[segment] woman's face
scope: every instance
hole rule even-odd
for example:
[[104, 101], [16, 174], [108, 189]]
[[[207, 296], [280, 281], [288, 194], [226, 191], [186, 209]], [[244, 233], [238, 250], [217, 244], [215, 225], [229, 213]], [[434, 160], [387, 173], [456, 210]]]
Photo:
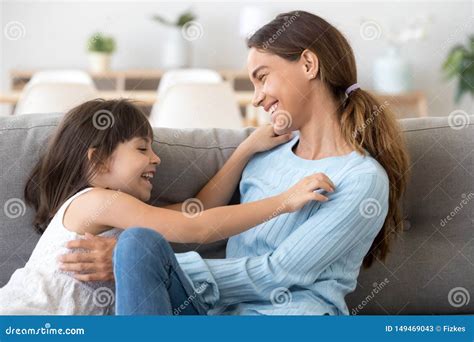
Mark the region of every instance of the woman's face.
[[304, 65], [302, 59], [294, 62], [286, 60], [274, 54], [260, 51], [255, 48], [251, 48], [248, 57], [247, 65], [250, 78], [255, 88], [253, 103], [256, 107], [261, 106], [270, 114], [275, 133], [281, 135], [298, 129], [305, 120], [308, 113], [309, 96], [311, 92], [311, 83]]

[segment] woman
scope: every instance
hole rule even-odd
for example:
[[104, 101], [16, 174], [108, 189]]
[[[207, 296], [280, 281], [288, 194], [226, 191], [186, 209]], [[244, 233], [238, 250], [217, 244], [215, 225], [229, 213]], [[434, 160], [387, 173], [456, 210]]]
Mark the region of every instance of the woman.
[[[344, 297], [354, 290], [361, 265], [368, 267], [377, 259], [383, 261], [388, 253], [391, 233], [402, 228], [402, 218], [398, 204], [407, 183], [408, 157], [398, 126], [389, 110], [358, 85], [355, 59], [351, 47], [341, 33], [322, 18], [300, 11], [281, 14], [257, 31], [249, 40], [248, 70], [255, 88], [254, 105], [269, 111], [277, 135], [298, 131], [294, 138], [270, 151], [256, 154], [245, 167], [240, 185], [242, 203], [274, 194], [303, 176], [316, 172], [325, 173], [336, 186], [328, 202], [318, 202], [306, 206], [298, 212], [273, 218], [246, 232], [229, 239], [226, 259], [207, 260], [192, 252], [175, 255], [164, 238], [148, 229], [131, 229], [122, 234], [115, 249], [116, 307], [118, 314], [299, 314], [334, 315], [349, 314]], [[206, 207], [224, 205], [234, 188], [228, 187], [221, 190], [212, 203], [205, 203]], [[240, 175], [236, 172], [219, 172], [222, 183], [236, 184]]]

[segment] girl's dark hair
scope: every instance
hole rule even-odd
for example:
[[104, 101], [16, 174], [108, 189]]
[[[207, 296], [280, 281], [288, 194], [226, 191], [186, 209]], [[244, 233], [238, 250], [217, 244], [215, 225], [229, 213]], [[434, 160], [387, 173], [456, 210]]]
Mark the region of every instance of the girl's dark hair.
[[397, 122], [394, 116], [386, 103], [382, 104], [371, 94], [361, 89], [357, 89], [351, 92], [349, 96], [345, 96], [345, 89], [357, 82], [357, 74], [355, 58], [351, 47], [346, 39], [340, 31], [323, 19], [313, 14], [301, 10], [281, 14], [253, 34], [249, 39], [247, 44], [249, 48], [255, 48], [260, 51], [274, 54], [289, 61], [298, 61], [303, 51], [309, 49], [317, 55], [319, 62], [319, 69], [317, 78], [325, 84], [339, 105], [338, 114], [342, 133], [346, 141], [357, 151], [363, 155], [366, 149], [384, 168], [388, 176], [390, 184], [389, 193], [389, 206], [388, 213], [383, 226], [364, 259], [364, 266], [369, 267], [376, 258], [384, 261], [389, 251], [390, 240], [394, 232], [403, 228], [403, 220], [399, 202], [404, 192], [408, 179], [409, 159], [405, 143]]
[[[25, 186], [24, 195], [27, 204], [33, 207], [36, 211], [33, 224], [39, 233], [43, 233], [60, 206], [70, 197], [79, 191], [90, 186], [90, 180], [119, 144], [137, 137], [153, 139], [153, 130], [143, 112], [136, 106], [126, 99], [112, 100], [96, 99], [83, 103], [66, 113], [49, 141], [45, 151], [34, 168]], [[90, 148], [95, 148], [90, 161], [87, 154]]]

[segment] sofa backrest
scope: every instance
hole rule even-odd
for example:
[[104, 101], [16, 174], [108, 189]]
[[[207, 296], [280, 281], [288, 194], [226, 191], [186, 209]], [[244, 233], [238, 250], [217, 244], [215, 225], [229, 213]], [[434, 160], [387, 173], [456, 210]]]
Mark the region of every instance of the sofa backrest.
[[[470, 123], [461, 129], [451, 129], [447, 118], [406, 119], [401, 122], [407, 140], [412, 162], [412, 176], [404, 201], [405, 212], [411, 226], [395, 243], [386, 264], [376, 263], [371, 269], [361, 271], [356, 291], [347, 297], [351, 312], [355, 314], [473, 313], [474, 301], [459, 307], [451, 305], [450, 294], [457, 288], [474, 289], [474, 278], [466, 276], [474, 273], [473, 216], [473, 202], [469, 194], [474, 193], [473, 184], [474, 118], [469, 117]], [[42, 115], [27, 115], [12, 117], [0, 117], [0, 204], [4, 210], [0, 210], [0, 287], [6, 283], [15, 269], [22, 267], [29, 257], [39, 237], [32, 227], [33, 210], [24, 204], [23, 189], [28, 176], [61, 116], [57, 114]], [[153, 180], [154, 186], [150, 203], [159, 205], [183, 201], [194, 196], [205, 183], [213, 176], [242, 140], [250, 133], [252, 129], [234, 130], [214, 129], [198, 130], [183, 130], [156, 128], [153, 148], [162, 161]], [[196, 249], [206, 258], [225, 257], [225, 240], [203, 246], [173, 244], [174, 249], [178, 252]], [[440, 220], [450, 216], [449, 222], [442, 224]], [[464, 200], [468, 202], [459, 210], [460, 203]], [[233, 202], [238, 202], [238, 196], [234, 196]]]

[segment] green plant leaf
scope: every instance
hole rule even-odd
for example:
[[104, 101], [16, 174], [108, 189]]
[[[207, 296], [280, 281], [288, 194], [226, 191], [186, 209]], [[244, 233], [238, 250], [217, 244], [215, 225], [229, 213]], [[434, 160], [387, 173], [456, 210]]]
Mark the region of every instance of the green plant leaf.
[[189, 10], [184, 12], [177, 18], [175, 22], [170, 21], [163, 17], [159, 15], [153, 15], [152, 19], [162, 24], [169, 26], [174, 26], [181, 27], [185, 25], [187, 23], [196, 19], [196, 17], [192, 11]]
[[185, 25], [187, 23], [192, 21], [196, 19], [196, 16], [190, 11], [188, 11], [180, 15], [177, 21], [176, 25], [181, 27]]
[[154, 20], [162, 24], [169, 26], [173, 26], [176, 25], [163, 17], [159, 15], [155, 15], [151, 18]]
[[442, 67], [444, 71], [447, 78], [448, 80], [457, 74], [459, 74], [464, 56], [465, 54], [464, 50], [461, 46], [457, 48], [452, 50], [448, 56]]
[[97, 52], [106, 53], [110, 54], [114, 52], [116, 48], [115, 40], [110, 36], [104, 36], [102, 33], [98, 32], [96, 33], [90, 37], [87, 43], [87, 47], [88, 51], [93, 52]]
[[462, 99], [463, 95], [467, 93], [474, 98], [474, 35], [470, 35], [468, 39], [468, 43], [466, 46], [458, 45], [454, 46], [450, 51], [442, 67], [447, 79], [457, 77], [458, 83], [455, 95], [455, 102], [457, 103]]

